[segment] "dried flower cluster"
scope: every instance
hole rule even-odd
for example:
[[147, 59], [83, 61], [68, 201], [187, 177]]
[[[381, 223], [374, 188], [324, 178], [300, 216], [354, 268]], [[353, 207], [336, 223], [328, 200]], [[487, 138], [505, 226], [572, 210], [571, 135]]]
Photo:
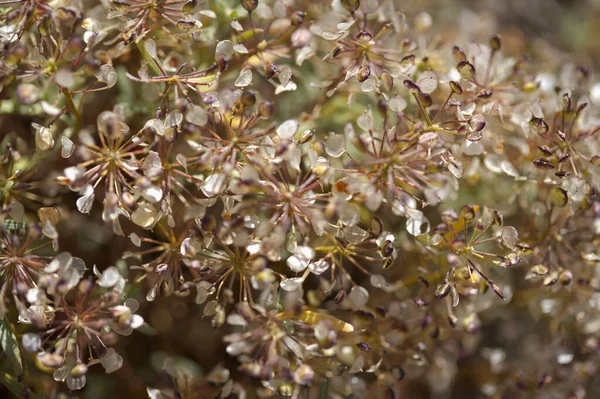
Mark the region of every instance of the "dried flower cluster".
[[[402, 14], [402, 2], [389, 0], [204, 0], [103, 0], [94, 5], [79, 1], [0, 0], [0, 336], [4, 365], [0, 382], [17, 397], [47, 397], [52, 392], [100, 389], [102, 372], [118, 374], [117, 396], [136, 397], [141, 387], [124, 383], [146, 364], [160, 364], [137, 381], [149, 398], [415, 398], [447, 393], [465, 384], [489, 398], [583, 398], [600, 366], [600, 92], [591, 68], [535, 51], [516, 53], [500, 36], [443, 38], [429, 13]], [[191, 339], [215, 352], [213, 359], [200, 357], [205, 373], [184, 372], [173, 356], [150, 357], [158, 342], [189, 339], [186, 331], [195, 331]], [[127, 351], [137, 340], [149, 342], [139, 355]], [[208, 322], [213, 332], [191, 326]], [[172, 310], [185, 307], [184, 318]]]

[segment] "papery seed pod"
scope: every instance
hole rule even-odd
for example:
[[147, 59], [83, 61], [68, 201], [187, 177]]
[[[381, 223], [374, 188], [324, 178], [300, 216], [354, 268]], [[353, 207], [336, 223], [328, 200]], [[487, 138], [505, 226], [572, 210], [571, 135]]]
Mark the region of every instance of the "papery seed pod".
[[541, 118], [532, 118], [529, 123], [530, 127], [537, 133], [541, 135], [545, 134], [549, 131], [549, 127], [547, 123]]
[[440, 235], [444, 235], [448, 233], [450, 230], [448, 224], [444, 223], [441, 223], [434, 227], [434, 232]]
[[387, 110], [388, 108], [387, 103], [384, 99], [380, 99], [377, 103], [377, 109], [380, 115], [384, 118], [387, 116]]
[[568, 93], [566, 93], [562, 95], [563, 110], [568, 111], [571, 109], [572, 103], [571, 98]]
[[300, 144], [304, 144], [308, 142], [314, 137], [315, 131], [314, 129], [307, 129], [302, 135], [298, 142]]
[[244, 9], [250, 13], [254, 11], [258, 6], [259, 2], [258, 0], [241, 0], [241, 4]]
[[195, 9], [197, 5], [197, 0], [189, 0], [183, 5], [182, 9], [184, 13], [192, 13]]
[[326, 147], [324, 142], [320, 140], [316, 140], [311, 143], [311, 148], [316, 154], [320, 156], [324, 154], [325, 152]]
[[244, 109], [244, 107], [241, 101], [236, 101], [232, 106], [231, 111], [233, 115], [238, 115], [242, 113]]
[[134, 196], [129, 192], [128, 191], [124, 191], [121, 195], [121, 199], [122, 203], [126, 205], [128, 208], [132, 210], [136, 208], [137, 203]]
[[436, 289], [435, 294], [436, 298], [441, 299], [445, 297], [449, 294], [451, 290], [451, 286], [447, 283], [444, 283], [439, 285]]
[[570, 284], [573, 279], [573, 273], [569, 270], [563, 270], [560, 274], [559, 279], [560, 283], [565, 286]]
[[409, 79], [407, 79], [403, 81], [404, 86], [410, 91], [414, 93], [416, 93], [420, 92], [420, 89], [418, 85], [413, 81]]
[[475, 68], [470, 62], [466, 61], [462, 61], [458, 63], [457, 68], [462, 78], [466, 80], [469, 80], [473, 78], [475, 74]]
[[490, 46], [493, 52], [499, 51], [501, 48], [501, 39], [499, 35], [498, 34], [494, 34], [490, 40]]
[[268, 101], [264, 101], [264, 102], [259, 103], [258, 110], [259, 116], [264, 119], [267, 119], [271, 117], [274, 111], [274, 105], [273, 103]]
[[463, 92], [463, 90], [459, 83], [452, 81], [451, 82], [450, 80], [449, 85], [453, 93], [456, 94], [461, 95]]
[[356, 344], [359, 349], [366, 352], [371, 350], [371, 346], [366, 342], [363, 341]]
[[389, 91], [393, 88], [394, 84], [393, 77], [386, 71], [384, 71], [380, 76], [382, 87], [385, 91]]
[[394, 259], [391, 257], [390, 257], [386, 259], [382, 266], [383, 269], [387, 269], [393, 266], [394, 264]]
[[405, 56], [400, 60], [401, 65], [411, 65], [415, 63], [416, 56], [414, 54], [410, 54]]
[[462, 217], [466, 220], [470, 220], [474, 219], [475, 215], [475, 210], [473, 206], [467, 205], [465, 205], [461, 207], [460, 212]]
[[552, 156], [552, 152], [548, 146], [544, 145], [537, 147], [540, 153], [545, 156], [547, 157]]
[[338, 46], [336, 47], [335, 47], [332, 53], [333, 58], [337, 58], [342, 52], [346, 51], [346, 47], [344, 46]]
[[568, 153], [566, 154], [560, 158], [559, 157], [558, 163], [564, 163], [568, 161], [571, 157], [571, 155], [572, 154]]
[[419, 12], [415, 17], [414, 25], [416, 30], [419, 32], [426, 32], [430, 29], [431, 29], [433, 22], [433, 20], [430, 14], [426, 12]]
[[481, 89], [477, 96], [478, 98], [483, 99], [488, 99], [493, 95], [493, 91], [492, 90], [488, 88]]
[[586, 107], [587, 109], [588, 104], [587, 102], [583, 102], [578, 106], [576, 111], [576, 115], [579, 115]]
[[481, 131], [486, 125], [486, 121], [482, 114], [475, 114], [470, 118], [468, 122], [471, 129], [475, 131]]
[[343, 8], [349, 12], [354, 13], [360, 6], [360, 0], [340, 0], [340, 4], [341, 4]]
[[222, 73], [223, 72], [226, 70], [228, 63], [226, 57], [223, 55], [219, 55], [217, 59], [217, 65], [218, 71]]
[[266, 61], [264, 66], [263, 69], [264, 74], [267, 79], [271, 79], [275, 74], [277, 72], [277, 68], [276, 64]]
[[159, 295], [163, 297], [165, 297], [169, 295], [171, 290], [169, 284], [167, 280], [162, 280], [159, 285], [158, 290]]
[[368, 32], [364, 31], [361, 31], [356, 37], [356, 39], [363, 43], [369, 43], [373, 38], [372, 34]]
[[39, 218], [41, 223], [44, 224], [48, 220], [52, 225], [56, 225], [61, 219], [61, 215], [59, 209], [55, 207], [42, 207], [38, 209], [37, 214]]
[[553, 206], [561, 208], [566, 206], [568, 202], [568, 197], [567, 193], [563, 188], [559, 187], [554, 187], [550, 192], [549, 198], [550, 202]]
[[503, 220], [502, 216], [500, 212], [496, 210], [492, 210], [492, 213], [493, 223], [498, 226], [502, 226], [503, 222]]
[[295, 11], [291, 16], [291, 21], [293, 26], [301, 26], [304, 21], [305, 17], [305, 13], [301, 11]]
[[381, 255], [386, 258], [391, 256], [394, 250], [393, 242], [389, 240], [386, 240], [381, 246], [380, 251]]
[[544, 286], [549, 286], [553, 285], [558, 281], [559, 277], [559, 273], [555, 271], [553, 271], [544, 278], [543, 283]]
[[459, 279], [466, 280], [470, 279], [472, 274], [469, 268], [465, 266], [463, 266], [456, 270], [456, 275]]
[[431, 96], [428, 94], [423, 93], [419, 93], [418, 97], [421, 104], [424, 108], [428, 108], [432, 106], [433, 105], [433, 101]]
[[72, 7], [60, 7], [58, 8], [57, 9], [57, 14], [60, 19], [64, 21], [73, 21], [77, 19], [80, 14], [79, 14], [78, 10]]
[[190, 105], [187, 99], [180, 97], [175, 100], [175, 109], [182, 113], [185, 113]]
[[533, 163], [536, 168], [543, 169], [551, 169], [555, 168], [553, 164], [549, 161], [544, 159], [537, 159], [533, 161]]
[[440, 216], [443, 221], [449, 224], [453, 223], [458, 221], [459, 217], [455, 210], [454, 209], [450, 209], [442, 212]]
[[365, 81], [370, 77], [371, 73], [371, 69], [369, 65], [367, 65], [360, 68], [357, 75], [357, 79], [359, 82], [363, 82]]
[[278, 393], [283, 397], [287, 397], [292, 396], [292, 395], [294, 391], [293, 385], [289, 383], [280, 383], [277, 388]]
[[111, 3], [115, 8], [116, 9], [120, 11], [127, 11], [130, 7], [130, 6], [127, 2], [127, 0], [111, 0]]
[[453, 46], [452, 50], [452, 54], [454, 58], [457, 63], [460, 63], [467, 60], [466, 54], [465, 53], [461, 48], [457, 46]]
[[352, 366], [355, 362], [357, 357], [357, 353], [353, 347], [349, 345], [345, 345], [338, 350], [337, 354], [336, 354], [339, 361], [343, 364], [348, 367]]
[[383, 223], [378, 217], [374, 216], [371, 219], [371, 221], [369, 231], [372, 235], [377, 236], [381, 235], [383, 231]]
[[18, 84], [16, 91], [16, 97], [22, 104], [27, 105], [31, 105], [35, 103], [39, 100], [39, 95], [41, 91], [35, 85], [28, 83]]
[[181, 19], [177, 21], [177, 27], [183, 31], [189, 32], [189, 31], [193, 30], [197, 26], [195, 21], [190, 19]]
[[310, 385], [313, 380], [315, 376], [315, 372], [310, 366], [306, 364], [301, 364], [296, 370], [294, 374], [294, 380], [298, 385], [306, 386]]
[[531, 273], [536, 274], [534, 275], [541, 276], [545, 275], [549, 272], [548, 268], [541, 264], [540, 264], [533, 266], [531, 269]]

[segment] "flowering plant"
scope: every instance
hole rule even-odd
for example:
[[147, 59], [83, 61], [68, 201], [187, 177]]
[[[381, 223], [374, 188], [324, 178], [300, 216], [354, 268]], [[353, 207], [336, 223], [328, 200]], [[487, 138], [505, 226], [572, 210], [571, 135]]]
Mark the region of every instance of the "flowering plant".
[[600, 87], [590, 67], [518, 46], [498, 34], [441, 36], [430, 12], [402, 10], [402, 2], [389, 0], [298, 1], [294, 0], [104, 0], [91, 4], [80, 1], [0, 0], [0, 294], [1, 393], [18, 397], [42, 397], [253, 398], [257, 397], [328, 398], [436, 397], [474, 390], [482, 398], [583, 398], [600, 364]]

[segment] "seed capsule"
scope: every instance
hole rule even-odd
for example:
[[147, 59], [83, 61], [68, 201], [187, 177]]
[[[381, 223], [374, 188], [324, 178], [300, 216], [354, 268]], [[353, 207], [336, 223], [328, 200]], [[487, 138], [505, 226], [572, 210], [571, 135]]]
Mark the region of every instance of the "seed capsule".
[[533, 163], [536, 168], [543, 169], [552, 169], [555, 167], [554, 166], [550, 161], [543, 159], [537, 159], [533, 161]]
[[349, 12], [354, 13], [360, 6], [360, 0], [341, 0], [340, 2], [343, 8]]
[[340, 54], [346, 50], [345, 46], [336, 46], [332, 54], [333, 58], [337, 58]]
[[475, 68], [470, 62], [466, 61], [461, 61], [457, 66], [457, 68], [462, 78], [468, 80], [472, 78], [475, 74]]
[[566, 206], [568, 202], [568, 196], [566, 191], [560, 187], [554, 187], [550, 192], [549, 199], [550, 197], [550, 202], [553, 206], [557, 207], [561, 207], [561, 208]]
[[87, 372], [87, 367], [85, 364], [81, 363], [78, 364], [72, 368], [71, 372], [71, 376], [75, 378], [80, 377], [86, 374]]
[[254, 11], [257, 7], [259, 2], [257, 1], [259, 0], [241, 0], [241, 4], [244, 9], [245, 9], [250, 13]]
[[463, 90], [461, 86], [457, 82], [451, 81], [449, 83], [451, 89], [454, 94], [458, 94], [459, 95], [463, 93]]
[[436, 298], [441, 299], [445, 297], [449, 294], [451, 290], [451, 286], [447, 283], [442, 283], [444, 284], [439, 285], [436, 290], [435, 293]]
[[308, 142], [314, 137], [314, 133], [315, 133], [314, 129], [310, 129], [305, 131], [299, 140], [299, 144], [304, 144]]
[[248, 107], [254, 105], [256, 101], [256, 95], [251, 91], [244, 91], [241, 96], [241, 102], [244, 106]]
[[491, 38], [490, 43], [490, 47], [491, 47], [493, 52], [499, 51], [501, 48], [501, 40], [499, 35], [496, 34]]
[[197, 0], [188, 0], [184, 5], [182, 9], [183, 9], [183, 12], [188, 13], [190, 13], [194, 11], [194, 10], [197, 5]]
[[224, 72], [227, 67], [227, 61], [224, 55], [220, 55], [217, 60], [217, 65], [219, 72]]
[[383, 257], [389, 257], [392, 255], [394, 248], [392, 241], [388, 240], [386, 240], [382, 245], [380, 249], [380, 252]]
[[420, 92], [420, 88], [419, 87], [414, 81], [407, 79], [403, 81], [404, 86], [410, 91], [414, 93], [416, 93]]
[[367, 65], [368, 66], [361, 67], [358, 72], [357, 76], [357, 80], [360, 82], [364, 82], [365, 81], [369, 78], [371, 74], [371, 70], [369, 66]]
[[271, 79], [275, 74], [277, 71], [277, 66], [274, 64], [270, 62], [266, 62], [264, 67], [263, 69], [265, 76], [267, 79]]
[[573, 278], [573, 274], [572, 273], [570, 270], [563, 270], [560, 274], [559, 280], [561, 284], [566, 286], [566, 285], [570, 284]]
[[549, 131], [549, 127], [547, 123], [544, 120], [540, 118], [532, 118], [529, 123], [530, 127], [537, 133], [541, 135], [545, 134]]
[[470, 220], [474, 219], [475, 215], [475, 211], [473, 207], [469, 205], [465, 205], [461, 207], [460, 212], [462, 217], [466, 220]]
[[261, 118], [267, 119], [271, 117], [274, 111], [274, 103], [267, 101], [266, 101], [259, 103], [258, 112]]
[[356, 39], [364, 43], [367, 43], [371, 41], [373, 37], [371, 33], [365, 31], [361, 31], [357, 36]]
[[296, 11], [298, 12], [294, 12], [291, 17], [291, 21], [293, 26], [297, 26], [301, 25], [304, 21], [305, 15], [305, 13], [301, 11]]

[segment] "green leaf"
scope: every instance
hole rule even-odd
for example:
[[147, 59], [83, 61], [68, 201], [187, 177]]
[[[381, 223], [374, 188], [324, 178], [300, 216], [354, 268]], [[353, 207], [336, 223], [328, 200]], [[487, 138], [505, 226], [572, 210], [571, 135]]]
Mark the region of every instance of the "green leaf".
[[5, 317], [0, 322], [0, 345], [4, 353], [8, 356], [12, 363], [15, 373], [20, 376], [24, 372], [22, 358], [17, 339], [14, 333], [11, 325]]

